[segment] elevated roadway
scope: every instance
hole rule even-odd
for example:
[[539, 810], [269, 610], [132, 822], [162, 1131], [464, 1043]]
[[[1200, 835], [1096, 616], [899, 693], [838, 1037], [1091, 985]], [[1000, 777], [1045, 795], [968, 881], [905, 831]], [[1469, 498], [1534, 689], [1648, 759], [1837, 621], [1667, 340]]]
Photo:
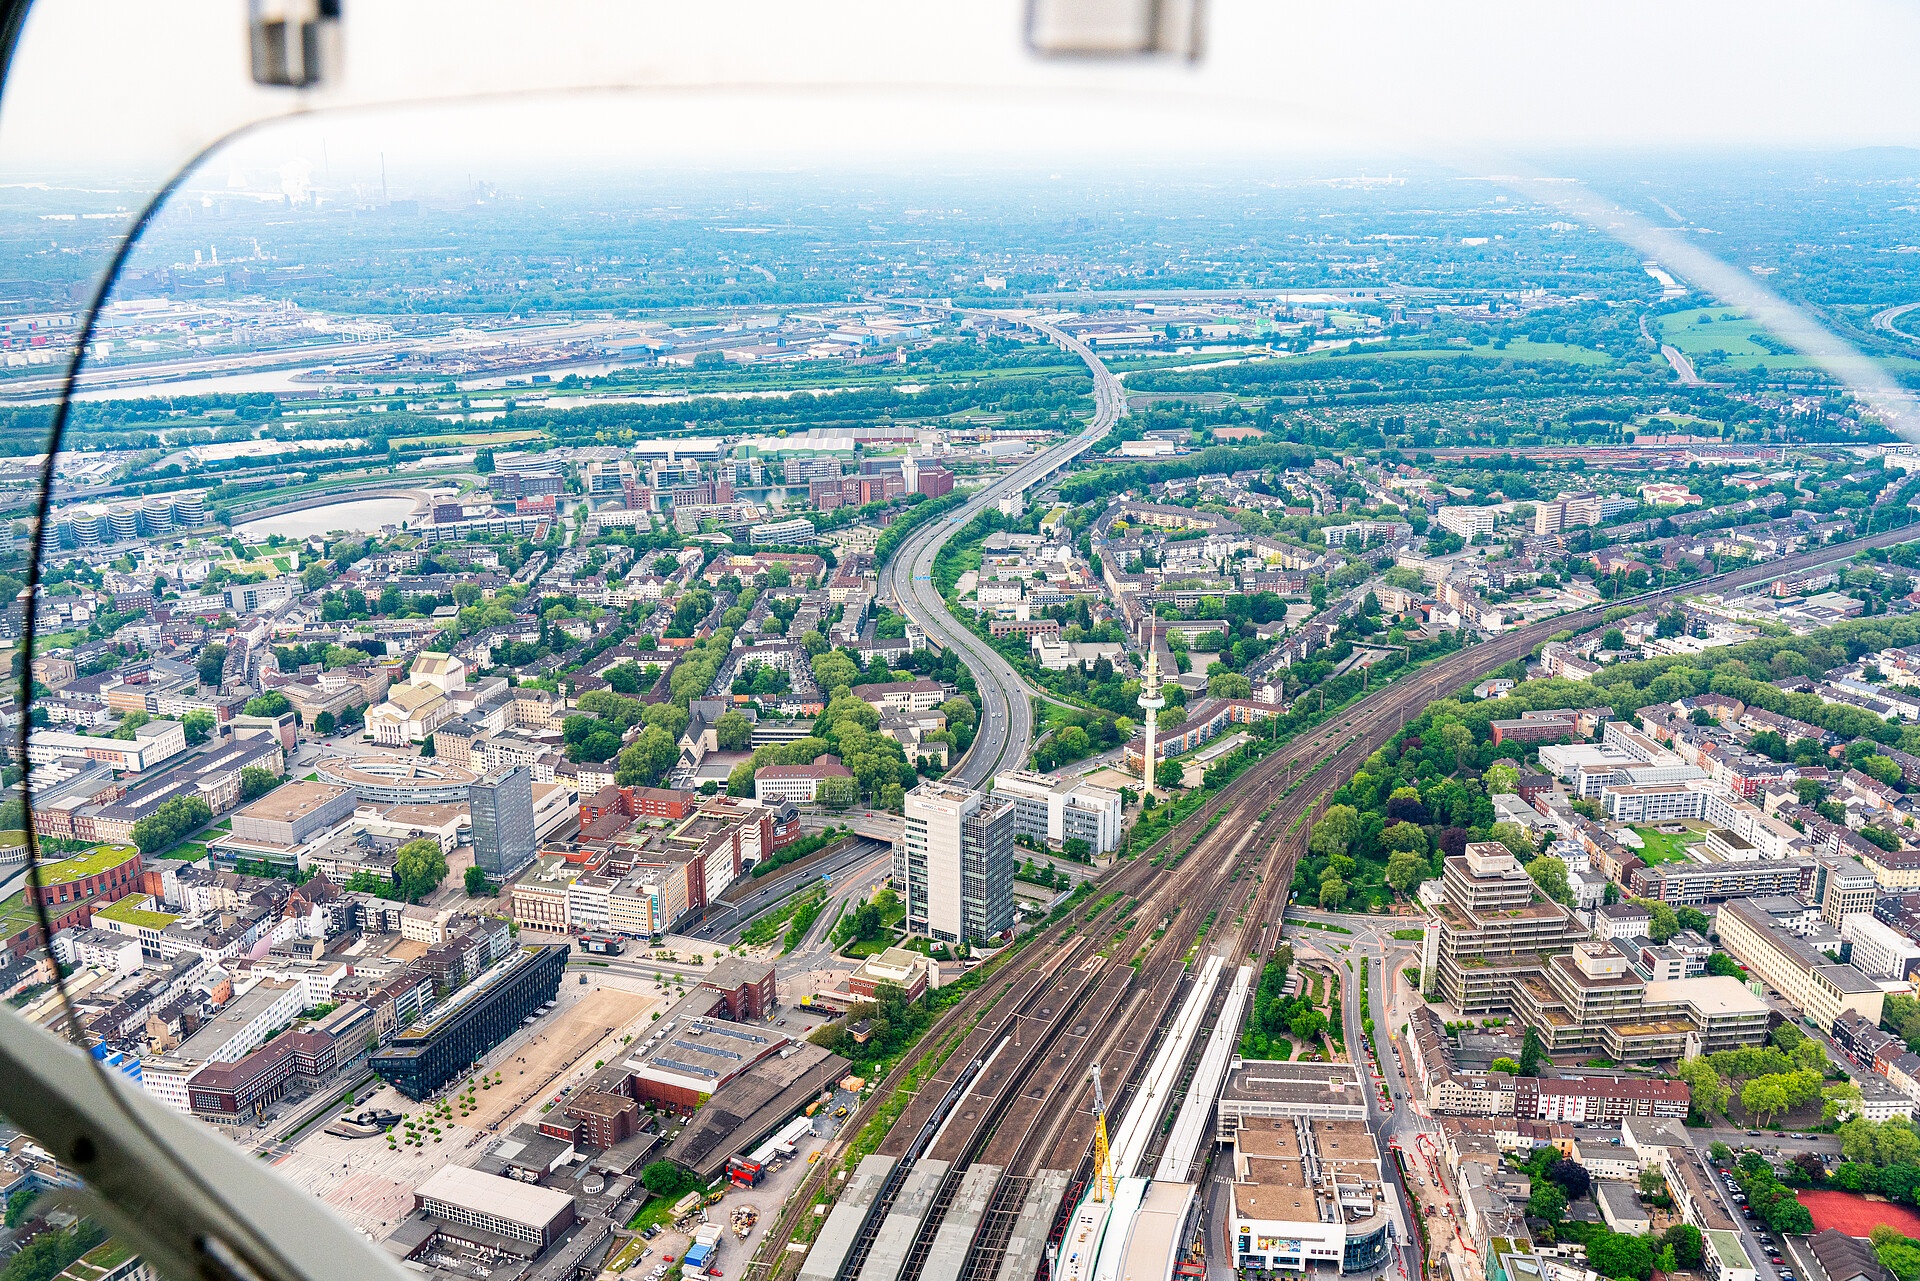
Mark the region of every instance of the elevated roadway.
[[1082, 359], [1094, 380], [1095, 415], [1087, 427], [983, 488], [959, 508], [909, 535], [881, 572], [881, 596], [944, 647], [954, 649], [971, 672], [980, 696], [981, 714], [975, 740], [950, 777], [968, 786], [977, 786], [1000, 769], [1021, 767], [1032, 739], [1032, 712], [1026, 686], [1009, 662], [952, 616], [932, 580], [935, 555], [967, 523], [1005, 498], [1034, 490], [1103, 437], [1124, 411], [1125, 395], [1120, 381], [1085, 343], [1041, 320], [1002, 312], [960, 312], [965, 315], [984, 316], [1024, 324]]
[[[928, 1045], [959, 1034], [960, 1043], [898, 1118], [886, 1141], [909, 1164], [937, 1144], [944, 1159], [981, 1159], [1007, 1172], [996, 1206], [1050, 1171], [1067, 1174], [1070, 1187], [1085, 1186], [1092, 1132], [1084, 1070], [1096, 1055], [1111, 1076], [1110, 1107], [1130, 1106], [1147, 1052], [1173, 1010], [1187, 955], [1203, 919], [1215, 925], [1207, 944], [1225, 949], [1229, 965], [1255, 964], [1277, 943], [1294, 865], [1329, 794], [1428, 702], [1457, 692], [1560, 630], [1596, 627], [1611, 605], [1651, 606], [1693, 592], [1749, 585], [1920, 537], [1919, 527], [1864, 538], [1530, 624], [1408, 672], [1303, 733], [1253, 767], [1153, 847], [1115, 864], [1099, 881], [1104, 897], [1043, 931], [1042, 939], [956, 1005], [929, 1034]], [[1097, 965], [1083, 950], [1124, 935], [1127, 920], [1164, 923], [1161, 937], [1143, 939], [1139, 967]], [[772, 1276], [820, 1177], [815, 1171], [746, 1272], [755, 1281]], [[856, 1113], [847, 1130], [856, 1134], [902, 1081], [904, 1062]], [[1395, 1119], [1371, 1088], [1367, 1096], [1370, 1128], [1391, 1138]], [[1412, 1277], [1424, 1268], [1417, 1241], [1402, 1233], [1400, 1266]], [[992, 1276], [997, 1247], [988, 1243], [964, 1281]], [[1223, 1244], [1217, 1203], [1207, 1216], [1206, 1233], [1217, 1259]], [[1363, 1011], [1350, 999], [1349, 1043], [1357, 1043]], [[1406, 1080], [1395, 1069], [1388, 1090], [1405, 1102]], [[988, 1056], [1011, 1035], [1017, 1048]], [[1405, 1186], [1389, 1173], [1404, 1206]], [[1370, 996], [1389, 991], [1384, 977]]]

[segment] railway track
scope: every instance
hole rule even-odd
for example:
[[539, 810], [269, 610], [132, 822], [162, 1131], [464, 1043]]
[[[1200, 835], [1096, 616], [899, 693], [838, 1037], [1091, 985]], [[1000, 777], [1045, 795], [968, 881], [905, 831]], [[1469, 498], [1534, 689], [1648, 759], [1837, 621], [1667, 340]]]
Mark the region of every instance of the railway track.
[[[936, 1046], [965, 1027], [967, 1036], [890, 1132], [912, 1133], [922, 1151], [937, 1141], [948, 1159], [1001, 1165], [1017, 1179], [1043, 1169], [1071, 1169], [1083, 1183], [1093, 1133], [1086, 1070], [1097, 1052], [1103, 1065], [1126, 1065], [1111, 1111], [1123, 1108], [1133, 1075], [1185, 979], [1185, 956], [1202, 923], [1201, 904], [1217, 918], [1236, 882], [1235, 869], [1256, 866], [1260, 880], [1230, 953], [1234, 965], [1272, 949], [1297, 861], [1327, 795], [1429, 702], [1469, 686], [1475, 677], [1522, 656], [1555, 634], [1597, 627], [1609, 607], [1656, 605], [1684, 594], [1738, 587], [1845, 560], [1866, 549], [1888, 547], [1920, 537], [1920, 530], [1900, 529], [1558, 616], [1469, 647], [1394, 680], [1260, 761], [1151, 847], [1112, 867], [1095, 884], [1110, 899], [1105, 907], [1068, 914], [938, 1021], [921, 1044]], [[1168, 901], [1176, 885], [1205, 897], [1181, 899], [1175, 922], [1134, 966], [1104, 957], [1098, 980], [1091, 975], [1048, 990], [1055, 1003], [1037, 1002], [1041, 983], [1087, 963], [1087, 943], [1113, 931], [1132, 898], [1137, 909]], [[849, 1144], [837, 1141], [810, 1173], [746, 1271], [751, 1281], [767, 1281], [801, 1256], [788, 1250], [795, 1229]], [[903, 1061], [854, 1116], [845, 1133], [858, 1135], [918, 1059]], [[1000, 1039], [1015, 1033], [1043, 1038], [1003, 1067], [983, 1061]], [[1236, 841], [1257, 818], [1258, 864], [1249, 864]], [[1019, 986], [1012, 1007], [982, 1036], [979, 1025]], [[1084, 929], [1088, 938], [1066, 950], [1059, 944]], [[1165, 876], [1167, 862], [1185, 875]]]

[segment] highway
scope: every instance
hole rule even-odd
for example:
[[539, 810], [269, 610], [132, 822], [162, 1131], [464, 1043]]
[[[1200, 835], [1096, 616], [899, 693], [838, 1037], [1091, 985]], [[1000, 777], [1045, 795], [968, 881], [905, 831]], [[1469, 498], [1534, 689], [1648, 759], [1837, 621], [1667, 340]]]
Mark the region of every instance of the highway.
[[1875, 313], [1870, 319], [1871, 326], [1877, 330], [1912, 341], [1920, 341], [1911, 334], [1898, 328], [1895, 323], [1899, 317], [1920, 306], [1920, 303], [1911, 302], [1885, 308]]
[[1003, 497], [1030, 492], [1104, 436], [1124, 411], [1125, 395], [1120, 381], [1087, 345], [1045, 322], [995, 312], [962, 312], [1023, 323], [1082, 359], [1094, 379], [1095, 413], [1090, 426], [980, 490], [961, 507], [909, 535], [881, 572], [882, 598], [924, 630], [931, 640], [960, 652], [975, 681], [981, 706], [977, 737], [949, 777], [968, 786], [977, 786], [1003, 768], [1022, 767], [1032, 738], [1032, 711], [1025, 684], [1005, 659], [950, 614], [932, 579], [934, 559], [940, 548], [977, 515], [996, 506]]
[[1703, 384], [1689, 358], [1676, 347], [1662, 342], [1651, 331], [1647, 316], [1642, 316], [1639, 323], [1640, 330], [1645, 338], [1659, 347], [1661, 355], [1671, 366], [1682, 385], [1694, 386]]

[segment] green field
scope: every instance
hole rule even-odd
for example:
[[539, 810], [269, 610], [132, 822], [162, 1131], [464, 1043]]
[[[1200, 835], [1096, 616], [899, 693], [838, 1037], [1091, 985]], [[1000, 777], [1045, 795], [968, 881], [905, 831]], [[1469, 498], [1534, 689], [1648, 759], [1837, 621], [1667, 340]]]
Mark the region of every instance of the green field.
[[[1512, 340], [1505, 349], [1496, 349], [1490, 343], [1473, 346], [1441, 345], [1409, 349], [1384, 349], [1376, 345], [1361, 345], [1353, 355], [1386, 359], [1425, 359], [1466, 356], [1488, 360], [1557, 361], [1596, 366], [1610, 364], [1613, 358], [1601, 351], [1560, 343], [1537, 343], [1525, 340]], [[1282, 359], [1308, 359], [1317, 360], [1340, 357], [1347, 354], [1344, 349], [1317, 351], [1305, 357], [1287, 357]]]
[[[1730, 310], [1713, 309], [1705, 311], [1690, 310], [1664, 316], [1658, 321], [1661, 339], [1691, 357], [1703, 356], [1711, 352], [1723, 352], [1728, 360], [1746, 368], [1758, 363], [1769, 369], [1809, 368], [1814, 364], [1811, 358], [1797, 354], [1777, 355], [1751, 340], [1748, 335], [1765, 332], [1760, 324]], [[1709, 318], [1704, 324], [1700, 319], [1703, 315]]]
[[1664, 835], [1651, 826], [1635, 826], [1631, 829], [1641, 836], [1646, 845], [1639, 855], [1649, 866], [1656, 866], [1663, 863], [1687, 860], [1686, 848], [1698, 841], [1685, 838]]
[[1554, 360], [1586, 365], [1604, 365], [1613, 363], [1613, 358], [1601, 351], [1560, 343], [1538, 343], [1526, 340], [1512, 340], [1503, 352], [1490, 347], [1474, 348], [1475, 353], [1521, 360]]

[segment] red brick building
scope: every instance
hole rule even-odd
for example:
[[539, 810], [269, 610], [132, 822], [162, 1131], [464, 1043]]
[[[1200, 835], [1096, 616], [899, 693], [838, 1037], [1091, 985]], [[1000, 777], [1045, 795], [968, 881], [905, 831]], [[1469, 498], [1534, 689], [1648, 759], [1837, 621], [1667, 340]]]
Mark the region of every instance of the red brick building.
[[1498, 745], [1509, 741], [1530, 742], [1558, 742], [1561, 738], [1576, 739], [1581, 737], [1577, 723], [1571, 719], [1543, 718], [1539, 719], [1495, 720], [1490, 725], [1493, 744]]
[[1030, 638], [1036, 635], [1057, 639], [1061, 630], [1059, 622], [1054, 618], [1021, 620], [997, 619], [988, 620], [991, 637], [1016, 636]]
[[683, 819], [694, 810], [700, 798], [696, 792], [646, 787], [614, 786], [603, 787], [589, 799], [582, 799], [579, 805], [581, 828], [585, 828], [607, 814], [617, 814], [630, 819], [649, 818]]
[[142, 857], [137, 847], [130, 845], [104, 845], [92, 850], [40, 867], [38, 887], [30, 883], [26, 888], [27, 902], [56, 906], [94, 898], [111, 902], [136, 890], [142, 869]]
[[1523, 1077], [1515, 1079], [1515, 1114], [1520, 1117], [1580, 1124], [1598, 1122], [1618, 1124], [1626, 1115], [1685, 1118], [1691, 1103], [1690, 1087], [1684, 1081], [1665, 1079], [1602, 1077], [1551, 1079]]
[[699, 989], [712, 991], [722, 1004], [728, 1017], [737, 1021], [761, 1020], [770, 1016], [777, 1002], [774, 966], [769, 962], [730, 957], [719, 964], [714, 971], [700, 982]]
[[638, 1105], [633, 1098], [607, 1091], [590, 1089], [575, 1096], [559, 1118], [543, 1119], [539, 1127], [541, 1133], [564, 1139], [577, 1146], [605, 1149], [633, 1136], [639, 1130]]

